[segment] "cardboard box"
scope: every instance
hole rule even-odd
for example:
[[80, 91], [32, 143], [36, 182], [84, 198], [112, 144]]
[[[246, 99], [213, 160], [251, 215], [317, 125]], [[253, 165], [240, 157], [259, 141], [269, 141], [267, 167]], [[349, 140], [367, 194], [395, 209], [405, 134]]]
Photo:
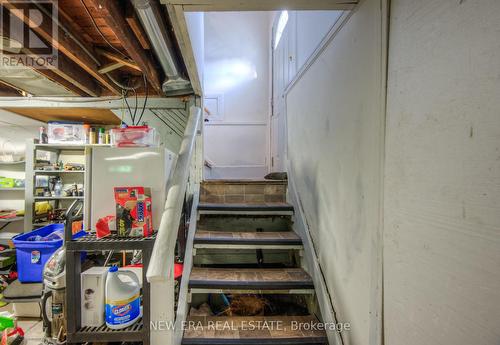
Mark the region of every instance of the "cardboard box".
[[122, 237], [146, 237], [151, 236], [153, 232], [152, 219], [152, 204], [150, 188], [140, 187], [115, 187], [114, 192], [116, 207], [116, 227], [118, 235]]
[[104, 324], [105, 320], [104, 316], [105, 310], [105, 289], [106, 277], [109, 267], [93, 267], [81, 273], [81, 323], [82, 327], [90, 326], [94, 327], [98, 327]]

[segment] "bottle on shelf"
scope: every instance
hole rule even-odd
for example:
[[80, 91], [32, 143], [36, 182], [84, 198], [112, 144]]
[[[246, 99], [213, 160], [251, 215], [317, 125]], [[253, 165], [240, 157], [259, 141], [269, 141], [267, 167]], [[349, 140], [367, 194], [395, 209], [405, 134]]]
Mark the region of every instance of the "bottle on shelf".
[[90, 127], [89, 144], [96, 144], [97, 140], [96, 134], [96, 130], [93, 126], [91, 129]]
[[55, 183], [54, 188], [54, 193], [56, 197], [60, 197], [62, 196], [63, 184], [61, 179], [59, 178], [58, 178]]
[[98, 144], [104, 144], [105, 142], [105, 129], [103, 128], [99, 128], [98, 131], [99, 131], [98, 134]]
[[84, 124], [83, 127], [84, 128], [85, 142], [86, 144], [90, 144], [90, 134], [91, 128], [89, 124]]
[[48, 143], [48, 139], [47, 130], [45, 127], [41, 126], [40, 128], [39, 126], [39, 143], [44, 144]]

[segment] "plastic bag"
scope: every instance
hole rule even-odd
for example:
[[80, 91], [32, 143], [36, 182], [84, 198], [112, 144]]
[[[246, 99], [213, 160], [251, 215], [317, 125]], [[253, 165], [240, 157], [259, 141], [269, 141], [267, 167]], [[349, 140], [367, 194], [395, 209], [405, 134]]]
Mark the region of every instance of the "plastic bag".
[[97, 238], [102, 238], [110, 235], [112, 231], [116, 231], [116, 217], [112, 215], [108, 215], [99, 219], [96, 224], [96, 234]]

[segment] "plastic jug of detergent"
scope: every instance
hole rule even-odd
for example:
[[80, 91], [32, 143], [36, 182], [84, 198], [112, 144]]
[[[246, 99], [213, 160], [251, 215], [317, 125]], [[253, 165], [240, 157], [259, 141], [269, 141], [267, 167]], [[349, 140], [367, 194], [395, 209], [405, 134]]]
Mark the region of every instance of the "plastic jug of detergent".
[[[118, 267], [114, 266], [109, 269], [106, 280], [105, 293], [105, 297], [106, 301], [105, 310], [106, 325], [112, 329], [121, 329], [129, 326], [138, 321], [141, 316], [141, 312], [140, 283], [135, 273], [131, 271], [122, 270], [118, 272]], [[129, 276], [128, 282], [121, 280], [119, 276]]]

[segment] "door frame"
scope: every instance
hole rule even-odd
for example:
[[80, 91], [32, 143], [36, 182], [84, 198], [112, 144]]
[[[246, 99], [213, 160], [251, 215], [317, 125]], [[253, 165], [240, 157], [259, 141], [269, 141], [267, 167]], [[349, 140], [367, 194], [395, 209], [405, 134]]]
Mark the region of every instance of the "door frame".
[[[296, 11], [288, 11], [288, 21], [285, 27], [286, 32], [284, 36], [285, 41], [279, 42], [288, 45], [282, 54], [287, 54], [288, 58], [283, 57], [284, 63], [282, 67], [284, 69], [282, 97], [282, 107], [280, 110], [280, 115], [282, 118], [282, 123], [284, 134], [283, 152], [281, 152], [281, 164], [280, 171], [287, 171], [287, 153], [288, 149], [287, 140], [287, 121], [286, 94], [289, 84], [293, 79], [297, 70], [297, 60], [296, 31], [297, 27], [296, 22]], [[275, 102], [275, 87], [276, 83], [275, 76], [275, 47], [276, 29], [281, 13], [281, 11], [275, 15], [272, 21], [271, 36], [271, 55], [271, 71], [270, 75], [271, 83], [270, 101], [271, 107], [269, 121], [269, 169], [275, 171], [275, 159], [273, 141], [276, 134], [279, 138], [279, 132], [273, 135], [273, 121], [275, 117], [277, 106], [277, 102]], [[278, 152], [280, 146], [278, 142], [276, 149]]]

